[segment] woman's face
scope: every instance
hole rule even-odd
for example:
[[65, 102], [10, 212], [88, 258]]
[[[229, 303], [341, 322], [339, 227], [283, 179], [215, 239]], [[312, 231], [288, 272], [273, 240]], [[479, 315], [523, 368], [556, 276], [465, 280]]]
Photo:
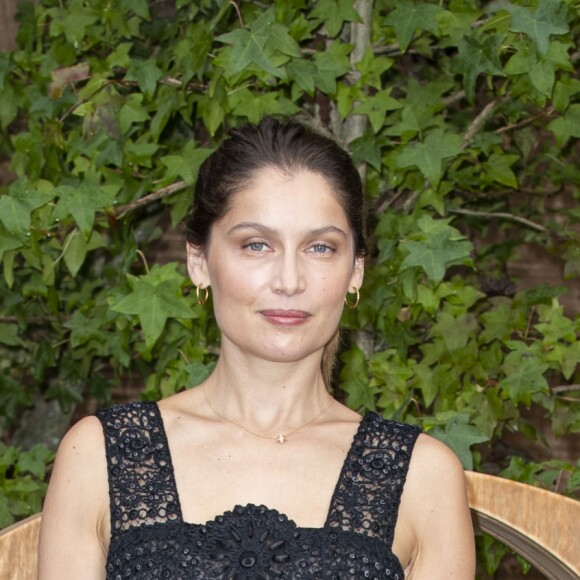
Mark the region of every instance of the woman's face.
[[287, 174], [275, 169], [262, 170], [246, 189], [234, 195], [228, 212], [212, 226], [210, 242], [204, 252], [190, 247], [188, 251], [188, 268], [193, 282], [198, 286], [211, 286], [216, 318], [222, 333], [222, 354], [233, 348], [267, 361], [294, 362], [320, 352], [333, 335], [339, 323], [346, 293], [362, 286], [363, 258], [355, 258], [353, 235], [345, 215], [330, 184], [319, 174], [307, 172]]

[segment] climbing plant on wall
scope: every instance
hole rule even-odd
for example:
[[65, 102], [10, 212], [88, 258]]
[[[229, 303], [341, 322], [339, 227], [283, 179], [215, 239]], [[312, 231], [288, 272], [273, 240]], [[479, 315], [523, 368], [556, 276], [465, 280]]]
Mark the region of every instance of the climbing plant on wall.
[[[467, 468], [488, 471], [574, 495], [580, 488], [579, 466], [564, 461], [538, 462], [521, 450], [497, 445], [514, 431], [533, 441], [543, 438], [526, 411], [539, 408], [558, 438], [580, 431], [579, 318], [565, 314], [559, 298], [567, 288], [545, 285], [519, 290], [509, 268], [523, 245], [536, 244], [561, 261], [567, 280], [580, 275], [578, 138], [580, 134], [579, 19], [577, 2], [558, 0], [490, 3], [466, 0], [436, 3], [386, 0], [254, 1], [178, 0], [150, 3], [146, 0], [45, 0], [20, 6], [19, 49], [0, 55], [0, 155], [7, 169], [0, 190], [0, 366], [0, 432], [7, 446], [0, 449], [8, 478], [0, 479], [0, 526], [37, 508], [46, 466], [53, 455], [37, 452], [19, 468], [17, 447], [33, 440], [53, 447], [69, 423], [72, 410], [88, 396], [110, 404], [115, 387], [129, 380], [143, 383], [142, 397], [158, 398], [199, 383], [210, 372], [219, 349], [219, 335], [208, 309], [195, 304], [182, 262], [155, 263], [150, 248], [187, 214], [198, 167], [231, 126], [258, 121], [264, 114], [293, 115], [338, 139], [354, 155], [366, 182], [370, 251], [360, 307], [345, 314], [341, 363], [334, 387], [337, 395], [358, 411], [374, 409], [390, 417], [419, 424], [452, 447]], [[503, 551], [489, 547], [481, 553], [489, 572], [496, 567]], [[6, 482], [26, 479], [35, 484], [15, 498]]]

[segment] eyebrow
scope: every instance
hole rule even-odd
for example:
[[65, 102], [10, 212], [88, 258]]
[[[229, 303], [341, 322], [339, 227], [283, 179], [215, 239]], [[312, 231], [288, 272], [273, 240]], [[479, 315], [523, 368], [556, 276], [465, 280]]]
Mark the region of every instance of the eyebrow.
[[[266, 235], [276, 235], [277, 233], [275, 229], [256, 222], [241, 222], [230, 229], [227, 233], [229, 235], [241, 230], [249, 229], [256, 230]], [[332, 225], [314, 229], [309, 232], [310, 235], [315, 237], [329, 233], [334, 233], [339, 235], [345, 239], [349, 239], [347, 235], [341, 228]]]

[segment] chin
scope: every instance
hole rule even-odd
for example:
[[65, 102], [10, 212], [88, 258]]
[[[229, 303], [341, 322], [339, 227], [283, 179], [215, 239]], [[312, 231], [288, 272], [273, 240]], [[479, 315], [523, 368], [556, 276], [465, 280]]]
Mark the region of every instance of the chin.
[[304, 349], [306, 348], [299, 348], [283, 347], [277, 348], [270, 344], [260, 349], [256, 349], [253, 353], [255, 356], [269, 362], [290, 363], [294, 363], [308, 358], [318, 352], [321, 353], [324, 347]]

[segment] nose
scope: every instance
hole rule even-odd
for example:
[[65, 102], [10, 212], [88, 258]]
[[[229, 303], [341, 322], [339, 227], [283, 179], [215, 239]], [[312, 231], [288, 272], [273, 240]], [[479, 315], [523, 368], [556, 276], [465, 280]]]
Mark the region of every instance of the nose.
[[304, 292], [306, 285], [306, 281], [304, 268], [300, 260], [300, 256], [292, 252], [283, 252], [276, 261], [272, 279], [272, 287], [275, 292], [290, 295]]

